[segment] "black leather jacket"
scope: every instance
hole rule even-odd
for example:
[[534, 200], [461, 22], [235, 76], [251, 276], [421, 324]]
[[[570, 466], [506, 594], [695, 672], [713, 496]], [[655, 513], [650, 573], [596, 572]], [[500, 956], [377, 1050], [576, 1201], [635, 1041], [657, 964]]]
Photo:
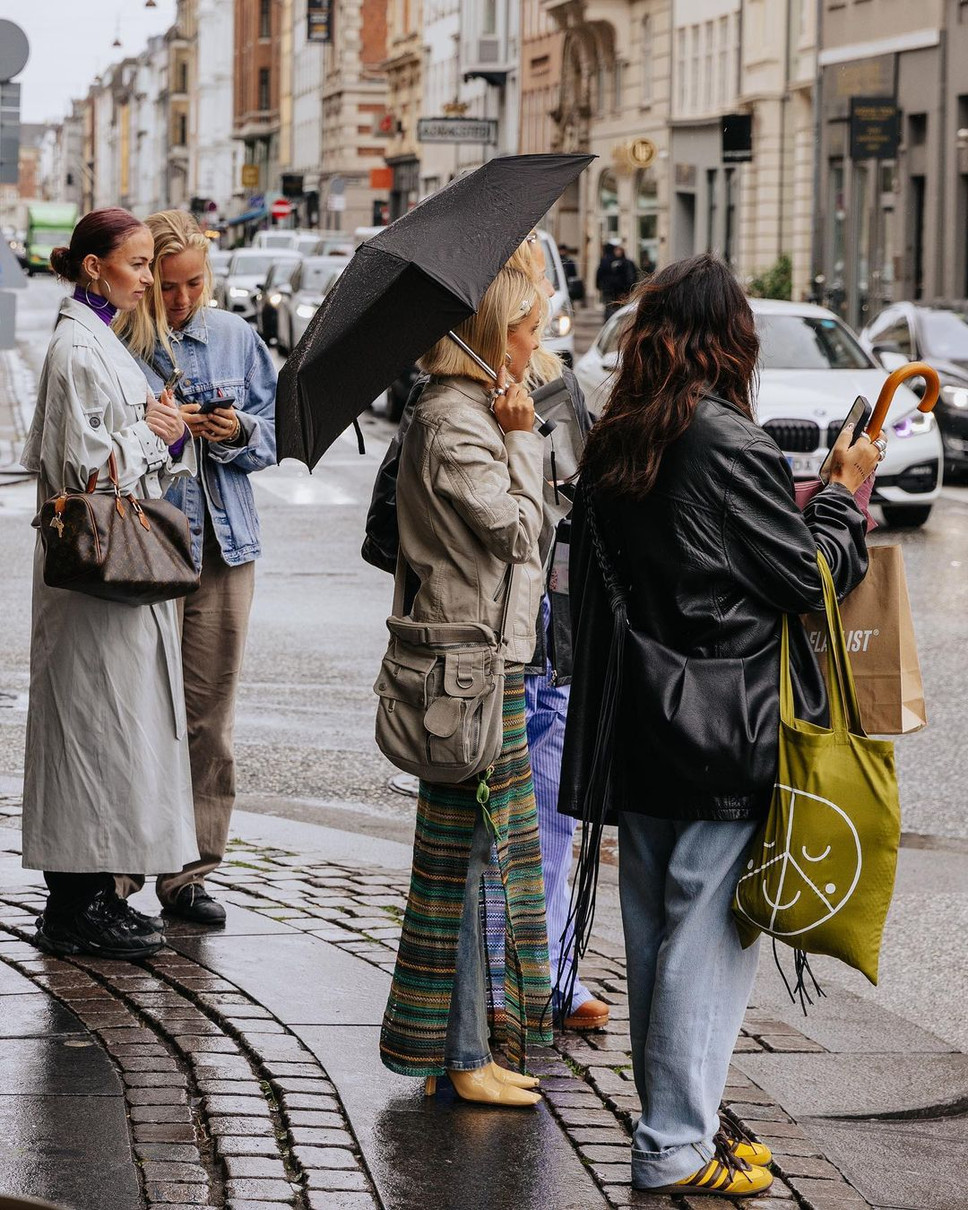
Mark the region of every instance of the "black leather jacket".
[[[867, 572], [866, 519], [845, 487], [832, 484], [817, 494], [802, 513], [795, 504], [792, 472], [777, 445], [763, 430], [726, 402], [707, 398], [700, 402], [689, 430], [665, 452], [655, 489], [642, 501], [596, 496], [596, 511], [610, 554], [631, 589], [630, 621], [670, 648], [691, 656], [749, 656], [775, 642], [777, 656], [772, 683], [778, 699], [780, 617], [822, 608], [822, 588], [816, 561], [817, 547], [823, 551], [842, 599]], [[604, 675], [613, 621], [589, 537], [581, 495], [572, 514], [571, 597], [574, 644], [574, 671], [564, 751], [559, 811], [579, 817], [602, 704]], [[685, 791], [660, 760], [643, 761], [641, 751], [627, 739], [617, 747], [617, 767], [609, 802], [610, 812], [627, 810], [664, 818], [727, 820], [759, 817], [770, 796], [727, 797], [710, 785], [707, 792]], [[814, 654], [798, 621], [791, 629], [793, 676], [799, 717], [826, 725], [826, 695]], [[742, 702], [710, 702], [710, 709], [742, 709]]]

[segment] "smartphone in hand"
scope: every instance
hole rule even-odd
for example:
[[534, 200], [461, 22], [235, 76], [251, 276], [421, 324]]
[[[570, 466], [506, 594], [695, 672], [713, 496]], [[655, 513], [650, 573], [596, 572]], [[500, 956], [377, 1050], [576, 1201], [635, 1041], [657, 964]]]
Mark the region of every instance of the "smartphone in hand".
[[163, 390], [172, 390], [181, 378], [183, 377], [184, 371], [175, 367], [168, 376], [164, 383]]
[[[853, 445], [859, 438], [869, 422], [873, 409], [868, 400], [862, 396], [858, 396], [838, 431], [837, 440], [846, 426], [850, 423], [854, 424], [854, 433], [850, 444]], [[824, 484], [828, 484], [832, 459], [832, 448], [835, 442], [831, 442], [831, 447], [819, 471], [819, 477]]]
[[226, 408], [233, 407], [236, 403], [236, 398], [233, 394], [227, 393], [202, 401], [196, 401], [199, 405], [199, 415], [207, 415], [219, 408]]

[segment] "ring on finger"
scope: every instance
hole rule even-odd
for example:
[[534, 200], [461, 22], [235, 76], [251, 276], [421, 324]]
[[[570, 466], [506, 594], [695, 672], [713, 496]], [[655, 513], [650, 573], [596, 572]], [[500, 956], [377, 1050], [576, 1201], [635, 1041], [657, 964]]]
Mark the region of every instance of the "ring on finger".
[[883, 453], [887, 447], [887, 440], [883, 437], [879, 437], [871, 442]]

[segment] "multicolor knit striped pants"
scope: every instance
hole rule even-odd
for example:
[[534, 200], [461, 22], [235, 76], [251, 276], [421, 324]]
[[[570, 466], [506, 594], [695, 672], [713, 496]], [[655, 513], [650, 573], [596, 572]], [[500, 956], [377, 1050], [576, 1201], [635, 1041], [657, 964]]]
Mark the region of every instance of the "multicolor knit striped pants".
[[[385, 1066], [398, 1073], [422, 1077], [442, 1074], [446, 1033], [454, 984], [457, 949], [474, 824], [479, 815], [475, 779], [458, 785], [420, 784], [411, 886], [391, 989], [381, 1032], [381, 1056]], [[491, 778], [487, 812], [496, 847], [505, 900], [505, 998], [508, 1059], [523, 1070], [527, 1046], [551, 1044], [550, 988], [543, 885], [535, 803], [525, 729], [523, 671], [516, 667], [507, 671], [504, 700], [504, 744]]]

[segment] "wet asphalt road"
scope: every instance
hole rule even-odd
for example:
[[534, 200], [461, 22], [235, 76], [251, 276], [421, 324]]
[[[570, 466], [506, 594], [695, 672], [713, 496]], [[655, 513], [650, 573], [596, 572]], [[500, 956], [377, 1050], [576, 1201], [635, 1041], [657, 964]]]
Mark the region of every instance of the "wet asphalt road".
[[[388, 789], [393, 772], [372, 741], [374, 702], [371, 688], [384, 647], [391, 594], [390, 578], [361, 562], [359, 550], [371, 484], [393, 429], [384, 418], [365, 418], [367, 454], [359, 457], [354, 439], [342, 439], [330, 450], [312, 476], [293, 462], [261, 473], [253, 480], [265, 537], [238, 710], [237, 742], [240, 801], [246, 807], [406, 841], [412, 832], [413, 801]], [[968, 985], [964, 939], [968, 934], [968, 817], [963, 752], [965, 664], [968, 645], [968, 488], [947, 488], [925, 529], [912, 532], [880, 530], [875, 540], [903, 544], [928, 701], [930, 727], [898, 742], [904, 828], [910, 837], [889, 930], [879, 1001], [968, 1047], [968, 1031], [962, 1008]], [[0, 610], [0, 773], [17, 773], [22, 767], [29, 628], [29, 574], [33, 535], [28, 524], [34, 505], [32, 484], [0, 487]], [[61, 290], [49, 278], [34, 279], [18, 299], [18, 336], [33, 367], [39, 369]], [[604, 894], [600, 930], [618, 940], [619, 926], [613, 894]]]

